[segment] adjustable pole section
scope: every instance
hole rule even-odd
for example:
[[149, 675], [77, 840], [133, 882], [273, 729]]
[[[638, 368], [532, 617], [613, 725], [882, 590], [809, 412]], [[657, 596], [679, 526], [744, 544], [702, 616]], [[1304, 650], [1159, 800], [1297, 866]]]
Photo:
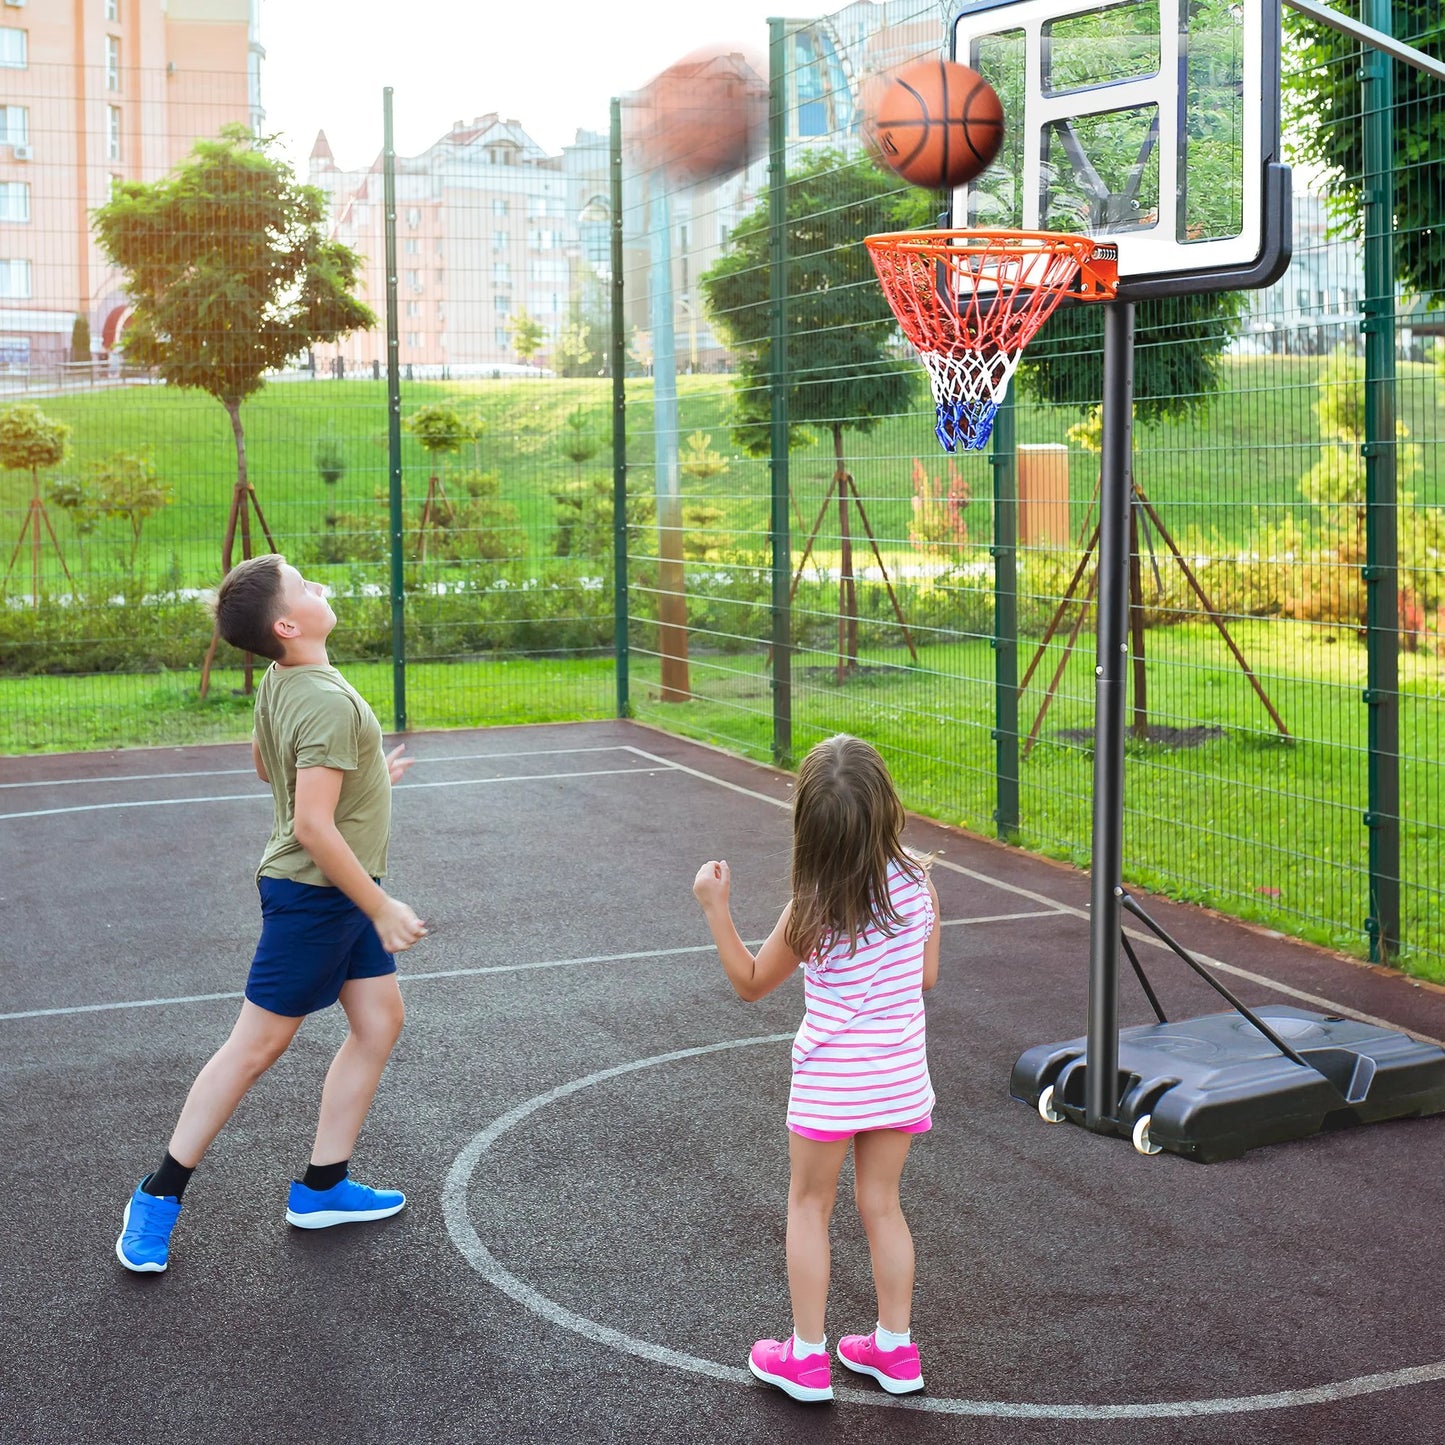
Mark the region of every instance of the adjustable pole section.
[[1090, 942], [1085, 1124], [1093, 1132], [1112, 1132], [1118, 1115], [1118, 953], [1121, 925], [1125, 708], [1127, 688], [1133, 391], [1134, 305], [1116, 300], [1105, 305], [1097, 627]]

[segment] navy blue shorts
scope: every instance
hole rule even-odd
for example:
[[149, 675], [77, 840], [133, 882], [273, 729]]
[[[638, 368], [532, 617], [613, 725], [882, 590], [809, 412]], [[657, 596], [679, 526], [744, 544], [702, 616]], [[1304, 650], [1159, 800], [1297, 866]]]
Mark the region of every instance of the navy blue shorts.
[[245, 990], [246, 999], [271, 1013], [296, 1018], [328, 1007], [336, 1002], [344, 984], [350, 980], [396, 973], [395, 958], [385, 950], [369, 918], [338, 888], [299, 883], [293, 880], [261, 876], [258, 881], [262, 912], [262, 929]]

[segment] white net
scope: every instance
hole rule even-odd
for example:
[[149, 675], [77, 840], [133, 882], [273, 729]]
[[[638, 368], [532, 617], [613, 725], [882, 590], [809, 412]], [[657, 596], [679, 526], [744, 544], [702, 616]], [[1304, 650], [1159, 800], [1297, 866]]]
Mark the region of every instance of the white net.
[[920, 349], [919, 355], [929, 375], [938, 418], [935, 431], [945, 450], [952, 452], [960, 446], [968, 450], [980, 449], [987, 443], [997, 409], [1004, 399], [1022, 353], [1021, 349], [1010, 352], [979, 352], [963, 351], [952, 355]]

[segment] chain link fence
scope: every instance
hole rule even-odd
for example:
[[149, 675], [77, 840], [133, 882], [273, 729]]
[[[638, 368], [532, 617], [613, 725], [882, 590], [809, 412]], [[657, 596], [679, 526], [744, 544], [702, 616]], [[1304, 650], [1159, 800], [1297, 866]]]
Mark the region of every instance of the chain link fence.
[[[882, 747], [912, 808], [1083, 865], [1089, 861], [1093, 719], [1093, 530], [1097, 520], [1099, 341], [1063, 310], [1033, 344], [986, 454], [939, 452], [926, 377], [898, 333], [860, 242], [867, 233], [937, 225], [946, 198], [905, 186], [867, 156], [858, 129], [867, 77], [947, 48], [940, 5], [895, 2], [777, 24], [752, 53], [711, 59], [767, 98], [768, 142], [745, 169], [702, 180], [649, 161], [647, 95], [621, 95], [613, 120], [552, 157], [515, 120], [487, 113], [459, 123], [419, 156], [393, 155], [379, 101], [375, 152], [339, 158], [321, 135], [297, 170], [320, 191], [318, 235], [356, 255], [354, 292], [376, 321], [297, 347], [238, 408], [249, 481], [238, 493], [238, 441], [224, 402], [136, 362], [127, 281], [99, 244], [94, 217], [124, 181], [159, 182], [228, 120], [249, 123], [244, 86], [220, 115], [221, 81], [159, 107], [160, 74], [76, 77], [70, 68], [9, 70], [0, 181], [0, 414], [33, 407], [66, 435], [0, 472], [0, 521], [9, 543], [0, 634], [1, 751], [243, 737], [250, 723], [244, 660], [220, 648], [205, 698], [200, 677], [212, 630], [200, 598], [220, 577], [230, 507], [238, 520], [233, 553], [273, 546], [333, 588], [340, 618], [334, 654], [389, 723], [414, 728], [629, 715], [784, 765], [831, 731], [854, 731]], [[1285, 128], [1295, 169], [1294, 258], [1286, 277], [1263, 293], [1140, 304], [1137, 366], [1153, 388], [1137, 425], [1125, 871], [1130, 880], [1291, 933], [1445, 978], [1438, 796], [1444, 637], [1438, 340], [1439, 82], [1292, 15], [1285, 30]], [[1423, 4], [1395, 5], [1395, 33], [1431, 54], [1445, 53], [1439, 21]], [[113, 168], [75, 155], [76, 101], [89, 108], [92, 151], [117, 151]], [[1384, 234], [1369, 207], [1383, 186], [1395, 198]], [[218, 263], [245, 250], [241, 228], [216, 247]], [[1366, 152], [1368, 134], [1392, 138], [1383, 158]]]

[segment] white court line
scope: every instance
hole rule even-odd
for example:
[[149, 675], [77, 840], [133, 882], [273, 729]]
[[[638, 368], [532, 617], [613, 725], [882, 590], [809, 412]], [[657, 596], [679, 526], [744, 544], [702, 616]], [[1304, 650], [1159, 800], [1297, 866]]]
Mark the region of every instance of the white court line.
[[91, 784], [113, 784], [143, 781], [246, 775], [255, 776], [254, 768], [183, 771], [132, 775], [122, 775], [95, 777], [71, 777], [0, 783], [0, 790], [28, 788], [68, 786]]
[[[1298, 989], [1258, 973], [1190, 949], [1191, 955], [1199, 962], [1212, 969], [1259, 985], [1281, 995], [1320, 1007], [1332, 1013], [1407, 1034], [1423, 1042], [1445, 1048], [1445, 1041], [1305, 990]], [[1089, 911], [1041, 893], [951, 861], [942, 856], [935, 856], [934, 865], [1048, 906], [1049, 910], [1085, 920], [1089, 919]], [[674, 764], [677, 770], [780, 808], [791, 808], [791, 802], [756, 791], [681, 764]], [[1168, 953], [1168, 947], [1152, 934], [1127, 927], [1123, 931], [1134, 941]], [[633, 748], [640, 756], [665, 761], [639, 748]]]
[[[1192, 950], [1193, 956], [1205, 966], [1266, 988], [1271, 992], [1379, 1027], [1398, 1030], [1427, 1043], [1445, 1048], [1445, 1041], [1308, 991], [1298, 989], [1253, 971]], [[791, 808], [790, 799], [781, 799], [653, 754], [634, 745], [610, 745], [593, 748], [542, 750], [527, 754], [513, 753], [462, 755], [432, 761], [453, 761], [515, 756], [620, 751], [632, 753], [661, 769], [690, 775], [706, 782], [783, 809]], [[171, 799], [137, 800], [0, 814], [0, 821], [93, 811], [200, 803], [269, 800], [269, 793], [254, 793]], [[940, 857], [935, 858], [935, 865], [1044, 906], [1044, 913], [1062, 913], [1086, 921], [1089, 912], [1056, 898]], [[424, 788], [457, 787], [524, 781], [549, 781], [580, 777], [607, 776], [654, 772], [653, 768], [626, 768], [537, 775], [516, 775], [494, 778], [401, 783], [396, 791]], [[1154, 935], [1125, 927], [1125, 933], [1136, 942], [1163, 951], [1169, 951]], [[120, 1006], [148, 1006], [143, 1002]]]
[[[0, 789], [125, 783], [143, 781], [246, 775], [255, 776], [253, 767], [234, 769], [178, 771], [144, 774], [89, 777], [72, 777], [16, 782], [0, 782]], [[498, 758], [564, 755], [628, 750], [625, 745], [616, 744], [583, 747], [510, 751], [437, 756], [413, 755], [418, 763], [489, 760]]]
[[[640, 961], [715, 952], [715, 944], [708, 944], [512, 964], [397, 974], [402, 984], [439, 979], [477, 977], [615, 962]], [[43, 1008], [0, 1014], [0, 1022], [46, 1017], [53, 1017], [241, 999], [244, 991], [225, 992]], [[1036, 912], [941, 920], [940, 927], [987, 923], [1042, 916]], [[761, 939], [747, 943], [747, 948], [756, 949], [763, 944]]]
[[[607, 1068], [562, 1084], [514, 1107], [473, 1137], [449, 1168], [440, 1198], [447, 1230], [458, 1251], [484, 1279], [541, 1318], [603, 1346], [658, 1364], [731, 1383], [754, 1385], [750, 1372], [640, 1339], [569, 1310], [505, 1268], [487, 1248], [471, 1221], [468, 1205], [469, 1184], [482, 1158], [503, 1135], [537, 1111], [592, 1086], [644, 1069], [737, 1048], [791, 1042], [791, 1033], [726, 1041], [672, 1052]], [[839, 1387], [834, 1394], [851, 1404], [960, 1416], [1086, 1420], [1169, 1418], [1241, 1414], [1330, 1403], [1359, 1396], [1445, 1380], [1445, 1360], [1294, 1389], [1234, 1397], [1102, 1404], [998, 1401], [943, 1397], [892, 1397], [881, 1391]]]
[[[258, 792], [159, 799], [128, 800], [106, 803], [97, 803], [0, 814], [0, 821], [4, 821], [89, 812], [236, 801], [272, 801], [271, 792]], [[658, 767], [643, 767], [571, 771], [551, 774], [517, 775], [469, 779], [405, 782], [396, 785], [394, 793], [423, 789], [481, 786], [501, 783], [564, 780], [576, 778], [636, 774], [656, 775], [660, 771], [681, 771], [663, 763]]]

